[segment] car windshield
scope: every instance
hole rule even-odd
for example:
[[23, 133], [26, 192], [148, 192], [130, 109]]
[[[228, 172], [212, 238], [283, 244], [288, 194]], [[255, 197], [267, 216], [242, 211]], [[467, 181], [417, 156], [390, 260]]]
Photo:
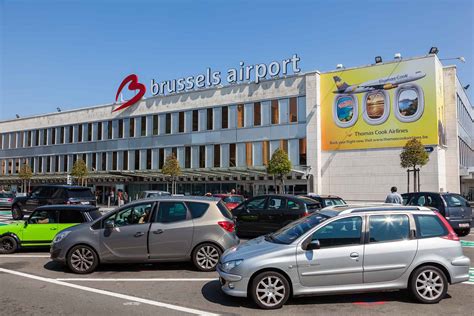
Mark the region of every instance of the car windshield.
[[102, 215], [98, 209], [94, 210], [88, 212], [90, 216], [93, 219], [91, 220], [95, 220], [102, 216]]
[[344, 205], [346, 204], [343, 199], [337, 198], [324, 198], [323, 201], [326, 207], [327, 206], [340, 205]]
[[287, 225], [276, 232], [265, 237], [266, 240], [272, 242], [284, 244], [290, 244], [297, 239], [307, 232], [312, 228], [315, 227], [329, 218], [328, 216], [318, 213], [300, 219]]
[[226, 196], [228, 197], [223, 197], [223, 201], [226, 203], [240, 203], [244, 201], [243, 197], [241, 196]]
[[78, 189], [68, 189], [68, 196], [71, 198], [91, 198], [93, 199], [94, 197], [90, 189], [86, 188], [80, 188]]
[[444, 196], [444, 198], [449, 208], [450, 207], [459, 207], [467, 205], [467, 200], [466, 200], [462, 197], [460, 195], [454, 194], [448, 194]]

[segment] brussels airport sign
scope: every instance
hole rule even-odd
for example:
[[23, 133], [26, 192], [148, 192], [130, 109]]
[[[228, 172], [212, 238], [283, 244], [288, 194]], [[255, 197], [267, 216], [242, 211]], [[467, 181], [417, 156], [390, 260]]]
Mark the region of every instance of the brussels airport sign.
[[[299, 73], [301, 70], [298, 65], [300, 58], [295, 53], [291, 58], [285, 59], [280, 62], [274, 60], [268, 64], [245, 65], [245, 63], [241, 61], [238, 68], [230, 68], [223, 74], [219, 71], [213, 71], [209, 66], [205, 72], [194, 76], [189, 76], [171, 80], [159, 81], [152, 79], [150, 83], [150, 91], [153, 96], [183, 92], [220, 85], [224, 81], [228, 84], [233, 84], [248, 81], [253, 81], [257, 84], [268, 76], [274, 77], [291, 73]], [[138, 93], [113, 111], [124, 109], [138, 102], [144, 95], [146, 91], [145, 85], [138, 82], [138, 78], [135, 74], [131, 74], [124, 79], [117, 90], [115, 102], [117, 102], [120, 94], [125, 86], [128, 84], [128, 90], [134, 91], [138, 90]]]

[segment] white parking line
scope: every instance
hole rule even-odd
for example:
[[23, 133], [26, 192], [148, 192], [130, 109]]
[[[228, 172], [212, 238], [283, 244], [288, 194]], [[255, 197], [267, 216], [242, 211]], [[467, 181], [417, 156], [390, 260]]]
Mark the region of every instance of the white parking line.
[[50, 255], [25, 255], [17, 254], [15, 255], [0, 255], [0, 259], [3, 258], [50, 258]]
[[98, 282], [200, 282], [215, 281], [219, 278], [145, 278], [89, 278], [58, 278], [55, 280], [62, 281], [75, 281]]
[[220, 315], [218, 314], [210, 313], [205, 311], [189, 308], [171, 304], [141, 298], [122, 294], [109, 291], [92, 288], [65, 282], [53, 279], [47, 278], [25, 273], [3, 268], [0, 268], [0, 272], [2, 272], [27, 278], [45, 282], [64, 286], [81, 290], [94, 293], [105, 295], [122, 299], [129, 301], [132, 301], [150, 305], [169, 309], [181, 312], [199, 315]]

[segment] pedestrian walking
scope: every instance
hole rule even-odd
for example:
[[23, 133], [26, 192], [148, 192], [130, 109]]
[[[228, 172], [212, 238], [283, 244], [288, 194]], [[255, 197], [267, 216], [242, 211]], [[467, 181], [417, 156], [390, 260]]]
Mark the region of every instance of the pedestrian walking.
[[403, 204], [403, 200], [402, 196], [398, 193], [397, 192], [397, 187], [393, 186], [391, 189], [391, 193], [388, 194], [386, 198], [385, 203]]

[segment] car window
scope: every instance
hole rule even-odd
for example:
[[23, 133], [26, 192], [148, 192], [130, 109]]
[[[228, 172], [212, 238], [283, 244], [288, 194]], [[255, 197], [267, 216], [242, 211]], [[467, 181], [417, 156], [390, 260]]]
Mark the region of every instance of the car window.
[[297, 210], [301, 209], [301, 205], [295, 201], [293, 200], [288, 199], [287, 204], [287, 209], [292, 210]]
[[53, 224], [57, 223], [57, 215], [55, 210], [37, 210], [31, 214], [28, 220], [29, 223], [34, 224]]
[[462, 197], [460, 195], [452, 194], [443, 195], [448, 207], [458, 207], [465, 206], [467, 205], [467, 201]]
[[374, 215], [369, 217], [369, 240], [371, 243], [378, 242], [385, 242], [401, 240], [409, 239], [409, 232], [410, 230], [409, 219], [407, 215]]
[[409, 202], [409, 205], [420, 206], [425, 206], [426, 202], [426, 199], [424, 195], [414, 196]]
[[440, 201], [439, 197], [433, 194], [427, 194], [425, 197], [426, 202], [425, 205], [425, 206], [429, 207], [433, 207], [439, 209], [440, 207]]
[[13, 198], [13, 194], [9, 193], [0, 193], [0, 198]]
[[60, 224], [71, 223], [81, 223], [85, 221], [82, 212], [75, 210], [64, 209], [60, 211], [59, 212], [59, 222]]
[[56, 189], [54, 193], [52, 194], [52, 198], [57, 199], [64, 199], [66, 198], [66, 194], [65, 189], [61, 188], [57, 188], [59, 189]]
[[162, 223], [170, 223], [182, 221], [187, 219], [187, 210], [183, 202], [160, 202], [159, 207], [155, 221]]
[[270, 197], [268, 201], [268, 205], [267, 209], [272, 210], [282, 210], [286, 208], [286, 199], [284, 198], [274, 197]]
[[246, 205], [249, 210], [263, 210], [265, 206], [266, 197], [260, 197], [248, 201]]
[[344, 205], [345, 203], [342, 199], [336, 198], [323, 198], [323, 201], [326, 207], [327, 206], [340, 205]]
[[43, 188], [41, 187], [37, 187], [39, 188], [36, 188], [32, 191], [31, 196], [34, 197], [39, 197]]
[[446, 228], [438, 217], [433, 215], [414, 215], [416, 225], [417, 233], [417, 238], [425, 238], [445, 236], [449, 233]]
[[407, 205], [410, 199], [410, 196], [406, 195], [402, 195], [402, 199], [403, 199], [402, 203], [403, 205]]
[[99, 210], [91, 210], [93, 211], [88, 211], [88, 213], [93, 221], [94, 220], [95, 220], [101, 217], [102, 215]]
[[312, 214], [314, 215], [307, 216], [293, 222], [282, 228], [276, 232], [270, 235], [267, 238], [268, 241], [273, 242], [284, 244], [289, 244], [291, 243], [303, 235], [311, 229], [330, 218], [325, 215], [321, 214]]
[[55, 192], [56, 188], [52, 187], [44, 187], [41, 191], [39, 195], [39, 197], [46, 198], [50, 198], [52, 197], [54, 192]]
[[243, 197], [241, 196], [227, 196], [222, 198], [225, 203], [240, 203], [244, 201]]
[[68, 189], [68, 196], [71, 198], [94, 198], [94, 196], [89, 188], [79, 188], [77, 189]]
[[232, 213], [229, 210], [225, 204], [221, 201], [220, 200], [217, 204], [217, 206], [219, 210], [223, 216], [229, 219], [233, 219]]
[[356, 217], [343, 218], [329, 223], [315, 232], [312, 237], [312, 240], [319, 240], [321, 248], [325, 248], [330, 247], [347, 245], [356, 244], [360, 244], [361, 240], [361, 234], [362, 218], [358, 216], [354, 216]]
[[191, 212], [192, 218], [198, 218], [203, 216], [209, 207], [209, 204], [205, 203], [195, 202], [186, 202], [186, 204], [188, 208]]
[[148, 203], [146, 204], [141, 204], [132, 206], [122, 210], [115, 214], [116, 215], [111, 217], [107, 220], [114, 220], [114, 224], [118, 227], [132, 225], [140, 224], [144, 224], [148, 222], [152, 209], [152, 203]]

